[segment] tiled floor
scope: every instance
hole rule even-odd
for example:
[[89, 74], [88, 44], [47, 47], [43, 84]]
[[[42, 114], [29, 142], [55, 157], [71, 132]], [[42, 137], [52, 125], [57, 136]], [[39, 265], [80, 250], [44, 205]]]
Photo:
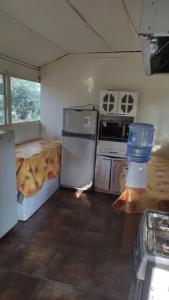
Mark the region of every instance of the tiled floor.
[[19, 222], [16, 227], [0, 240], [0, 300], [112, 300], [127, 300], [131, 279], [130, 259], [121, 253], [120, 246], [122, 226], [122, 219], [114, 214], [111, 206], [112, 202], [112, 196], [94, 192], [84, 193], [77, 199], [74, 191], [60, 189], [28, 222]]

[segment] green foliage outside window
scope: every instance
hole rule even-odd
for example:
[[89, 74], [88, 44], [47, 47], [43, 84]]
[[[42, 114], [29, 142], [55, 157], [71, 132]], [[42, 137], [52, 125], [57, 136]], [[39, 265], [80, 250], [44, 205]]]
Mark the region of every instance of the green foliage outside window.
[[24, 122], [31, 121], [35, 121], [40, 119], [40, 84], [36, 82], [29, 81], [17, 78], [12, 77], [11, 80], [11, 95], [12, 117], [12, 123]]
[[0, 74], [0, 125], [3, 125], [5, 122], [5, 117], [4, 102], [4, 89], [3, 76], [4, 75]]

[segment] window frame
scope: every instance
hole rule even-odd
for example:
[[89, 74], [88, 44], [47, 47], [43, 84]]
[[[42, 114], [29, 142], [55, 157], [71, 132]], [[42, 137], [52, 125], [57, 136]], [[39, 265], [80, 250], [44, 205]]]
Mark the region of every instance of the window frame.
[[0, 127], [6, 126], [8, 122], [7, 121], [7, 99], [6, 95], [7, 97], [6, 88], [6, 74], [2, 72], [0, 72], [1, 77], [2, 75], [3, 81], [3, 86], [4, 100], [4, 124], [0, 124]]
[[1, 74], [3, 76], [4, 90], [4, 112], [5, 122], [4, 124], [0, 124], [0, 128], [9, 127], [13, 127], [21, 125], [23, 125], [40, 122], [40, 118], [39, 120], [35, 120], [12, 123], [12, 110], [11, 87], [11, 78], [14, 78], [28, 81], [33, 82], [42, 83], [39, 81], [31, 80], [26, 78], [17, 76], [13, 74], [9, 74], [8, 72], [0, 72], [0, 76]]

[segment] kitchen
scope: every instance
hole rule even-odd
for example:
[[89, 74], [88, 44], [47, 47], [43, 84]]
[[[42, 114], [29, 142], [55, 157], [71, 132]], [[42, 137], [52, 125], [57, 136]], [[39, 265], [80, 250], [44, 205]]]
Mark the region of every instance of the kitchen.
[[[168, 282], [157, 284], [158, 274], [162, 274], [168, 279], [164, 269], [167, 259], [167, 247], [164, 242], [156, 248], [143, 241], [128, 253], [124, 253], [132, 244], [140, 217], [148, 208], [168, 212], [168, 142], [169, 138], [168, 125], [168, 99], [169, 95], [168, 82], [168, 1], [128, 0], [85, 1], [81, 0], [35, 1], [0, 1], [1, 38], [0, 53], [0, 71], [2, 75], [1, 102], [2, 130], [12, 129], [15, 134], [12, 138], [6, 135], [7, 142], [2, 144], [8, 149], [8, 141], [12, 142], [11, 153], [3, 151], [17, 162], [17, 191], [14, 182], [10, 189], [1, 180], [1, 208], [3, 224], [6, 209], [8, 226], [11, 212], [14, 217], [11, 231], [4, 235], [9, 229], [1, 227], [3, 237], [0, 241], [0, 298], [9, 300], [20, 299], [123, 299], [128, 298], [129, 290], [131, 299], [151, 299], [158, 296], [161, 287], [164, 300]], [[153, 156], [144, 166], [149, 178], [143, 186], [126, 186], [126, 155], [129, 130], [136, 123], [153, 124]], [[39, 119], [33, 120], [34, 107], [29, 110], [33, 102], [31, 97], [19, 123], [15, 122], [21, 110], [14, 107], [12, 84], [16, 79], [40, 84], [41, 89], [39, 98], [40, 112]], [[148, 235], [156, 240], [168, 239], [167, 225], [160, 221], [168, 218], [149, 212], [141, 223]], [[15, 178], [15, 169], [5, 169], [8, 160], [6, 155], [6, 159], [1, 159], [1, 176], [6, 182]], [[130, 259], [143, 248], [140, 265], [133, 269]], [[151, 263], [154, 257], [158, 260], [164, 254], [163, 263], [153, 270]], [[28, 94], [20, 90], [20, 98], [24, 101]], [[155, 273], [155, 280], [151, 289], [150, 275]], [[15, 209], [10, 209], [10, 203], [7, 199], [15, 202]], [[148, 294], [144, 282], [145, 277], [149, 283]], [[142, 267], [147, 268], [150, 276], [143, 272]], [[0, 143], [5, 138], [2, 131]], [[148, 256], [148, 265], [143, 265]], [[144, 250], [149, 247], [149, 255]], [[137, 236], [143, 235], [141, 230]], [[7, 196], [13, 187], [13, 192]], [[17, 202], [14, 196], [17, 192]], [[158, 291], [155, 296], [156, 286]]]

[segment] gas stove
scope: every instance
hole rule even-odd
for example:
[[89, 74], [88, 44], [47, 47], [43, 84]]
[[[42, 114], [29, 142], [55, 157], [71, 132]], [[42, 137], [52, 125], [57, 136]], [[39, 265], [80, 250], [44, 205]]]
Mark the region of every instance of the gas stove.
[[164, 300], [169, 299], [169, 214], [161, 212], [149, 210], [145, 211], [141, 218], [138, 228], [134, 244], [134, 251], [133, 255], [135, 274], [135, 280], [133, 284], [131, 289], [130, 300]]
[[169, 215], [161, 213], [153, 212], [149, 212], [147, 215], [147, 234], [148, 248], [149, 252], [153, 254], [154, 255], [159, 255], [164, 257], [169, 258]]
[[167, 266], [169, 270], [169, 214], [164, 213], [155, 211], [147, 210], [143, 215], [140, 222], [134, 246], [134, 260], [135, 270], [137, 274], [138, 279], [144, 280], [146, 270], [147, 262], [151, 262], [159, 267]]

